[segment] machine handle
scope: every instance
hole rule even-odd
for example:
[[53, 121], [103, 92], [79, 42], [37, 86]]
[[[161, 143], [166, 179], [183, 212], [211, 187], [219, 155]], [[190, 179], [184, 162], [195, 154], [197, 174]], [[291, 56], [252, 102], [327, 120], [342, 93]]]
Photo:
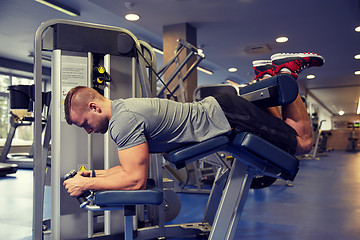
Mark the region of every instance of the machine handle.
[[[89, 197], [91, 196], [91, 192], [88, 190], [84, 192], [84, 193], [77, 197], [77, 199], [80, 205], [80, 208], [83, 208], [89, 203], [88, 198]], [[64, 175], [64, 180], [67, 180], [74, 177], [77, 173], [77, 171], [75, 170], [71, 170], [71, 171]]]

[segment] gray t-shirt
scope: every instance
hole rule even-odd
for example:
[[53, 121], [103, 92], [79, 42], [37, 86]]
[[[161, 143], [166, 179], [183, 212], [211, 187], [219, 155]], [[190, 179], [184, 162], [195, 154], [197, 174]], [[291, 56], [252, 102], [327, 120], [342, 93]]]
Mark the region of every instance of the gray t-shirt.
[[212, 97], [208, 97], [201, 101], [190, 103], [180, 103], [166, 99], [152, 98], [139, 98], [119, 99], [111, 102], [111, 106], [112, 116], [109, 122], [109, 127], [110, 135], [117, 145], [119, 150], [129, 148], [147, 142], [149, 147], [149, 152], [167, 152], [184, 145], [190, 143], [203, 141], [222, 134], [228, 133], [232, 130], [218, 102]]

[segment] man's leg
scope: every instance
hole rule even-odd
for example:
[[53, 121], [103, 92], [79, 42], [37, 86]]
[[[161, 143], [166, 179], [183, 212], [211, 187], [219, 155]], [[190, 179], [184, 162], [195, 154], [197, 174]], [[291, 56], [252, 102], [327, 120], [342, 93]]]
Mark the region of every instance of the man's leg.
[[[297, 147], [297, 154], [303, 154], [307, 153], [311, 150], [313, 141], [312, 132], [311, 122], [304, 103], [299, 95], [298, 95], [295, 101], [288, 105], [282, 106], [282, 116], [284, 121], [289, 125], [295, 129], [298, 135], [297, 138], [298, 142]], [[314, 53], [299, 53], [295, 54], [276, 54], [271, 57], [272, 63], [275, 67], [275, 74], [287, 72], [297, 79], [299, 73], [304, 69], [316, 66], [320, 67], [324, 64], [325, 60], [322, 56]]]
[[305, 106], [300, 96], [298, 95], [295, 101], [287, 105], [282, 106], [282, 112], [283, 120], [297, 132], [297, 141], [298, 141], [296, 154], [299, 155], [307, 153], [311, 151], [313, 139], [312, 134], [312, 129], [310, 119]]
[[[255, 74], [254, 82], [260, 81], [271, 77], [276, 75], [275, 71], [275, 67], [276, 66], [272, 65], [271, 60], [256, 60], [252, 62], [254, 68]], [[276, 106], [275, 107], [271, 107], [267, 108], [267, 111], [274, 116], [279, 118], [282, 119], [282, 115], [281, 112], [280, 107]]]
[[[298, 141], [296, 154], [304, 154], [310, 151], [312, 147], [312, 130], [310, 120], [305, 105], [299, 95], [298, 95], [295, 101], [282, 107], [281, 111], [277, 108], [267, 109], [271, 114], [282, 119], [297, 132], [297, 141]], [[273, 66], [272, 70], [269, 66], [261, 68], [266, 70], [266, 72], [262, 71], [258, 71], [254, 68], [256, 73], [255, 79], [261, 80], [280, 73], [286, 73], [290, 74], [297, 79], [299, 73], [304, 69], [315, 66], [322, 66], [325, 61], [323, 57], [313, 53], [299, 53], [295, 54], [276, 54], [271, 57], [271, 65]]]
[[225, 94], [218, 94], [214, 96], [220, 105], [234, 133], [243, 132], [250, 132], [268, 141], [287, 152], [295, 154], [297, 150], [297, 135], [296, 130], [282, 120], [274, 116], [264, 109], [258, 107], [240, 96]]

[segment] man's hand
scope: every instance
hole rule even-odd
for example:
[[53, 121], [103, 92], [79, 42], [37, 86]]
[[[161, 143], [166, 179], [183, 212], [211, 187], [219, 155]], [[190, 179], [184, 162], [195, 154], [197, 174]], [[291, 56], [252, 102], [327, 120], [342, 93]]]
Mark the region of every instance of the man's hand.
[[84, 187], [86, 184], [88, 179], [86, 178], [91, 175], [91, 171], [80, 171], [82, 172], [78, 172], [74, 177], [67, 180], [63, 183], [64, 186], [67, 190], [70, 195], [71, 196], [75, 197], [80, 195], [86, 190]]
[[118, 151], [118, 154], [120, 165], [104, 170], [96, 170], [96, 177], [92, 177], [92, 171], [87, 170], [78, 172], [74, 177], [64, 181], [63, 185], [71, 196], [78, 196], [88, 190], [96, 190], [100, 191], [111, 190], [134, 190], [145, 189], [148, 171], [149, 161], [149, 154], [147, 142], [140, 144], [133, 147]]
[[92, 171], [90, 170], [84, 170], [77, 172], [77, 175], [80, 175], [84, 177], [92, 177]]

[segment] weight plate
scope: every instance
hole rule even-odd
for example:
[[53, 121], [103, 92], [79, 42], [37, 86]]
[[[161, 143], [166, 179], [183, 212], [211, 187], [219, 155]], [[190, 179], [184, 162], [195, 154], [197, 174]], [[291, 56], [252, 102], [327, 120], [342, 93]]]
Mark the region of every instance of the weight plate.
[[180, 211], [181, 207], [181, 201], [177, 193], [171, 190], [164, 190], [164, 202], [165, 206], [164, 215], [164, 220], [165, 222], [169, 222], [177, 217]]

